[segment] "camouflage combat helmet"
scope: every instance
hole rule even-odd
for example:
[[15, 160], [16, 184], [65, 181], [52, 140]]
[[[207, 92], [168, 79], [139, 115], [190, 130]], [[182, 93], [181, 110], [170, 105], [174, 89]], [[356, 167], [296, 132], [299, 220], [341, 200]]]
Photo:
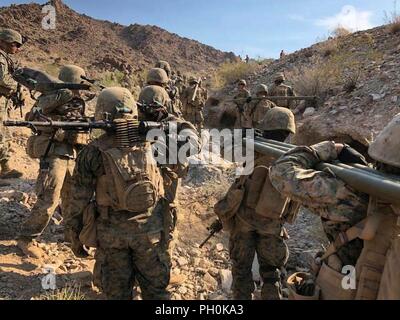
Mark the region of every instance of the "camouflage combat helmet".
[[0, 40], [1, 40], [7, 43], [11, 43], [15, 42], [19, 44], [19, 45], [23, 45], [23, 40], [22, 35], [18, 32], [12, 29], [6, 28], [0, 28]]
[[170, 65], [167, 61], [161, 60], [156, 63], [155, 68], [160, 68], [164, 70], [167, 74], [168, 77], [170, 77], [171, 73], [171, 69]]
[[169, 98], [168, 94], [165, 90], [164, 88], [157, 86], [152, 85], [154, 86], [147, 86], [140, 91], [139, 100], [137, 100], [141, 103], [148, 104], [150, 105], [154, 103], [162, 105], [166, 104], [165, 103]]
[[296, 132], [295, 118], [293, 113], [289, 109], [281, 107], [274, 107], [267, 112], [262, 122], [262, 130], [266, 131], [281, 130], [285, 130], [295, 134]]
[[147, 83], [153, 83], [162, 84], [160, 85], [166, 84], [169, 80], [168, 76], [164, 69], [158, 68], [154, 68], [150, 69], [147, 75]]
[[256, 94], [260, 94], [263, 93], [268, 94], [268, 90], [267, 86], [263, 84], [260, 84], [256, 87], [255, 92]]
[[116, 119], [123, 118], [138, 118], [138, 111], [136, 106], [136, 102], [131, 94], [128, 89], [120, 87], [111, 87], [106, 89], [105, 89], [99, 94], [95, 110], [95, 120], [99, 121], [104, 120], [108, 120], [112, 121]]
[[386, 126], [371, 144], [368, 151], [369, 155], [375, 160], [383, 163], [389, 165], [400, 168], [400, 155], [399, 151], [400, 147], [400, 114], [397, 114]]
[[277, 73], [274, 78], [274, 81], [285, 81], [286, 79], [284, 73]]
[[190, 77], [188, 82], [190, 83], [188, 84], [198, 84], [198, 79], [193, 76]]
[[238, 85], [242, 85], [247, 86], [247, 82], [243, 79], [242, 79], [238, 81]]
[[64, 82], [69, 83], [74, 83], [78, 84], [83, 82], [83, 80], [80, 76], [86, 76], [86, 75], [85, 71], [81, 68], [77, 66], [73, 65], [66, 65], [61, 68], [59, 75], [59, 79]]

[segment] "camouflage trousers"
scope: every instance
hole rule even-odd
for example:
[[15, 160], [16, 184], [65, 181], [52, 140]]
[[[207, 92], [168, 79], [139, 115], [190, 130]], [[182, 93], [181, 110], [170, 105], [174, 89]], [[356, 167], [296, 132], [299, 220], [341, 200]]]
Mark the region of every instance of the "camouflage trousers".
[[257, 253], [260, 269], [260, 274], [263, 281], [263, 285], [261, 293], [262, 299], [267, 300], [278, 300], [281, 296], [281, 282], [279, 269], [285, 265], [289, 255], [287, 246], [284, 240], [280, 235], [266, 234], [262, 234], [241, 224], [237, 223], [230, 235], [230, 258], [232, 262], [232, 271], [233, 281], [232, 286], [233, 296], [235, 300], [251, 300], [252, 294], [255, 288], [252, 273], [252, 266], [255, 255]]
[[75, 164], [75, 160], [53, 156], [52, 156], [47, 159], [49, 163], [49, 171], [40, 170], [39, 173], [36, 184], [36, 188], [37, 200], [31, 211], [29, 218], [24, 222], [20, 233], [20, 237], [27, 238], [33, 238], [41, 235], [53, 216], [55, 210], [60, 203], [61, 198], [61, 210], [66, 212], [69, 204], [72, 177]]
[[2, 162], [6, 162], [9, 160], [10, 156], [10, 151], [9, 153], [10, 145], [10, 136], [9, 131], [7, 127], [3, 126], [3, 121], [6, 120], [7, 116], [6, 105], [6, 100], [4, 97], [0, 97], [0, 163]]
[[179, 209], [176, 202], [176, 197], [177, 191], [179, 184], [180, 178], [170, 178], [170, 185], [164, 185], [166, 201], [166, 204], [164, 220], [164, 231], [163, 233], [165, 237], [164, 241], [165, 241], [168, 250], [166, 259], [169, 265], [171, 265], [171, 260], [174, 249], [176, 244], [177, 232], [176, 228], [178, 220]]
[[199, 109], [191, 108], [187, 110], [186, 109], [184, 116], [185, 120], [189, 121], [190, 122], [195, 125], [198, 129], [201, 129], [202, 128], [204, 124], [204, 120], [203, 111]]
[[133, 296], [133, 286], [137, 280], [141, 290], [142, 298], [146, 300], [166, 300], [170, 298], [166, 288], [169, 284], [170, 270], [169, 266], [163, 258], [165, 255], [166, 247], [162, 240], [162, 236], [160, 232], [156, 233], [143, 233], [136, 221], [126, 221], [123, 223], [115, 223], [99, 218], [97, 222], [97, 237], [98, 245], [95, 257], [96, 262], [94, 269], [94, 284], [106, 294], [108, 300], [132, 300]]

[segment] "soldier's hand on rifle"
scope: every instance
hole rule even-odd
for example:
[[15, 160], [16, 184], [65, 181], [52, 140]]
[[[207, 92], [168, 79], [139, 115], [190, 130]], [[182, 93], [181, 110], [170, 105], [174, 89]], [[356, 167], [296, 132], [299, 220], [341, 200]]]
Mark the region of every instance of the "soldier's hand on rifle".
[[223, 226], [220, 220], [218, 219], [212, 223], [207, 229], [211, 232], [215, 232], [216, 233], [222, 230], [223, 228]]

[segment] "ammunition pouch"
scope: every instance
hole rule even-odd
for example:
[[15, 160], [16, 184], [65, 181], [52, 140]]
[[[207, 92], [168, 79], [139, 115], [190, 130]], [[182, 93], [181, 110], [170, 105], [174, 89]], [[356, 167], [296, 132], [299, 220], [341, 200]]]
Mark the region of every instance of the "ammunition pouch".
[[89, 142], [90, 137], [89, 133], [84, 132], [68, 131], [67, 133], [66, 131], [64, 142], [65, 142], [71, 145], [76, 146], [83, 145], [87, 145]]
[[300, 204], [291, 201], [287, 198], [284, 198], [273, 186], [269, 178], [269, 168], [265, 166], [257, 166], [254, 170], [253, 174], [246, 180], [245, 187], [246, 187], [245, 202], [246, 206], [255, 210], [258, 215], [271, 219], [278, 220], [283, 219], [289, 223], [293, 223], [296, 217], [300, 207]]
[[44, 156], [50, 139], [50, 137], [45, 135], [33, 135], [35, 136], [30, 136], [27, 141], [26, 152], [30, 158], [34, 159], [38, 159]]
[[347, 290], [342, 287], [342, 283], [343, 279], [347, 276], [330, 268], [325, 262], [323, 262], [318, 274], [316, 281], [316, 284], [320, 287], [321, 291], [321, 300], [353, 300], [356, 294], [356, 290], [348, 289]]
[[141, 146], [121, 149], [117, 148], [101, 149], [102, 153], [103, 162], [106, 174], [99, 178], [96, 189], [96, 198], [99, 206], [109, 207], [116, 211], [127, 211], [135, 213], [145, 212], [150, 208], [155, 206], [158, 200], [164, 195], [163, 180], [151, 153], [151, 146], [146, 144], [145, 146]]
[[268, 167], [263, 166], [259, 166], [254, 169], [252, 174], [246, 179], [245, 186], [245, 205], [252, 209], [256, 209], [258, 203], [260, 199], [262, 189], [265, 183], [266, 179], [268, 179], [269, 173]]
[[96, 220], [98, 215], [97, 213], [96, 206], [95, 202], [91, 202], [85, 209], [83, 213], [83, 227], [79, 235], [79, 239], [81, 243], [88, 247], [97, 247], [97, 239]]

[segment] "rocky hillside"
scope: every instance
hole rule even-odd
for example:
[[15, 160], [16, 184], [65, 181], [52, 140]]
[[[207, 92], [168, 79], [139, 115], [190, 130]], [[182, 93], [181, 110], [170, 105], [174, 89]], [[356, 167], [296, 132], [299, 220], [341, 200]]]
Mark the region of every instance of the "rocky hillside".
[[115, 23], [97, 20], [73, 11], [60, 0], [49, 1], [56, 7], [56, 30], [46, 30], [42, 29], [41, 23], [45, 15], [42, 11], [42, 6], [38, 4], [14, 5], [7, 7], [0, 8], [0, 26], [9, 27], [16, 29], [29, 39], [21, 55], [22, 62], [29, 65], [42, 65], [50, 72], [59, 65], [65, 63], [75, 63], [95, 73], [106, 70], [117, 71], [139, 72], [152, 65], [159, 59], [164, 59], [170, 62], [174, 68], [184, 71], [206, 72], [228, 59], [236, 59], [233, 53], [225, 53], [190, 39], [180, 37], [155, 26], [133, 24], [129, 26], [125, 26]]
[[[347, 141], [351, 138], [366, 144], [365, 139], [371, 140], [389, 121], [396, 114], [400, 112], [400, 76], [398, 71], [400, 67], [400, 36], [391, 32], [387, 25], [377, 28], [329, 39], [302, 50], [296, 52], [265, 66], [262, 70], [250, 74], [247, 79], [251, 88], [260, 83], [271, 85], [275, 72], [284, 72], [292, 85], [299, 95], [316, 95], [321, 98], [317, 105], [307, 109], [303, 104], [298, 107], [298, 133], [295, 141], [300, 144], [311, 144], [326, 139], [333, 139]], [[233, 85], [223, 91], [222, 95], [232, 95]]]

